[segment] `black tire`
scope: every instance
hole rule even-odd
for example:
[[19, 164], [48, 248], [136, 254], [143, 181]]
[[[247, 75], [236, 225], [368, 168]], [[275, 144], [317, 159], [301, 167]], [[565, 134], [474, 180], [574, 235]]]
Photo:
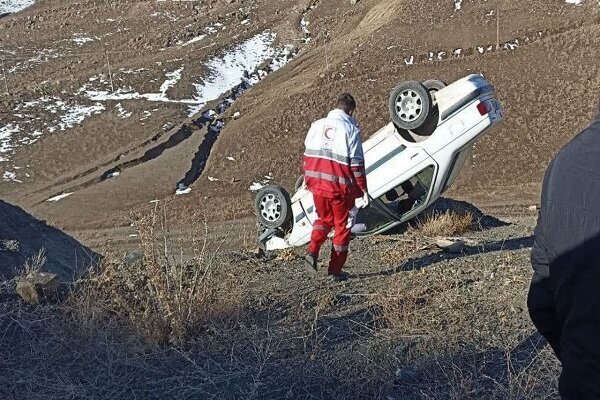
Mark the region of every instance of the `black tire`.
[[263, 188], [258, 192], [255, 198], [255, 211], [259, 222], [263, 225], [269, 228], [285, 228], [292, 220], [291, 200], [287, 191], [283, 187], [272, 185]]
[[428, 90], [421, 82], [415, 81], [408, 81], [400, 84], [394, 88], [390, 94], [388, 105], [391, 119], [398, 128], [406, 130], [414, 130], [419, 128], [428, 119], [432, 104], [431, 96]]
[[448, 85], [443, 81], [434, 79], [430, 79], [423, 82], [423, 86], [431, 93], [434, 93], [446, 87]]
[[430, 136], [434, 132], [437, 127], [439, 116], [439, 110], [436, 102], [434, 98], [436, 92], [446, 87], [448, 85], [443, 81], [434, 79], [430, 79], [423, 82], [423, 86], [428, 90], [432, 98], [432, 108], [427, 119], [420, 127], [415, 129], [413, 132], [420, 136]]
[[298, 177], [295, 183], [295, 191], [297, 191], [303, 186], [304, 182], [304, 175], [302, 175]]

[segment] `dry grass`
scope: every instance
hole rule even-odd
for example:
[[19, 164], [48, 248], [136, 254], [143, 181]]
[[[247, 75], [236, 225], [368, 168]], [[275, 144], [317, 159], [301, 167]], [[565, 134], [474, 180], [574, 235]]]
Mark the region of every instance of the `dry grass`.
[[279, 261], [285, 262], [289, 262], [294, 261], [300, 258], [302, 258], [292, 249], [284, 249], [279, 252], [276, 259]]
[[503, 254], [493, 263], [472, 262], [481, 267], [465, 270], [462, 264], [438, 266], [423, 270], [407, 272], [390, 283], [388, 287], [373, 299], [373, 309], [384, 332], [401, 344], [402, 352], [397, 356], [400, 367], [397, 372], [404, 398], [493, 399], [526, 399], [551, 398], [556, 395], [558, 363], [550, 350], [523, 352], [530, 359], [523, 361], [523, 356], [515, 353], [515, 347], [533, 333], [524, 302], [528, 285], [529, 271], [518, 266], [528, 263], [528, 252]]
[[399, 398], [408, 399], [442, 399], [463, 400], [467, 399], [512, 400], [560, 399], [556, 389], [560, 366], [556, 358], [549, 349], [544, 349], [531, 359], [519, 359], [519, 355], [509, 351], [465, 352], [448, 357], [433, 357], [420, 363], [417, 368], [407, 367], [398, 371], [399, 381]]
[[434, 213], [426, 216], [417, 222], [415, 230], [418, 234], [429, 237], [435, 237], [461, 235], [474, 229], [476, 225], [473, 215], [469, 212], [465, 213], [458, 213], [450, 211], [442, 213]]
[[522, 252], [517, 255], [507, 253], [493, 263], [484, 263], [477, 260], [478, 256], [474, 256], [473, 263], [482, 267], [465, 270], [458, 261], [421, 270], [409, 271], [392, 281], [388, 288], [376, 297], [375, 306], [381, 310], [381, 321], [396, 337], [417, 337], [423, 351], [415, 355], [419, 357], [426, 356], [429, 348], [437, 355], [441, 349], [451, 352], [461, 349], [466, 344], [480, 348], [501, 347], [514, 344], [515, 336], [506, 335], [506, 327], [529, 327], [530, 325], [524, 302], [529, 284], [529, 271], [519, 267], [519, 264], [528, 262], [529, 253]]
[[[201, 225], [197, 239], [170, 231], [166, 207], [160, 207], [134, 219], [144, 253], [138, 261], [108, 253], [99, 269], [76, 285], [76, 291], [64, 305], [46, 307], [0, 310], [0, 347], [7, 349], [0, 364], [0, 398], [15, 398], [15, 392], [28, 399], [63, 398], [281, 399], [285, 398], [378, 399], [505, 399], [524, 400], [555, 397], [558, 364], [548, 349], [536, 355], [523, 369], [511, 350], [532, 332], [523, 304], [529, 276], [528, 253], [524, 251], [469, 256], [469, 260], [451, 259], [420, 270], [405, 271], [382, 279], [356, 279], [343, 286], [306, 278], [295, 268], [303, 263], [293, 251], [283, 251], [274, 259], [265, 261], [239, 251], [218, 256], [219, 247]], [[430, 240], [426, 236], [374, 238], [363, 250], [380, 254], [381, 260], [396, 264], [413, 255]]]
[[127, 320], [138, 334], [148, 342], [160, 344], [181, 343], [197, 334], [209, 324], [213, 325], [221, 321], [234, 318], [240, 310], [242, 299], [237, 280], [216, 260], [215, 253], [208, 251], [208, 233], [204, 230], [202, 239], [184, 237], [178, 241], [172, 240], [172, 234], [169, 230], [166, 206], [158, 207], [149, 213], [135, 218], [135, 225], [142, 244], [143, 254], [141, 260], [129, 265], [113, 255], [105, 258], [97, 271], [78, 283], [77, 291], [71, 301], [80, 319], [93, 324], [103, 319], [117, 317]]
[[44, 248], [41, 248], [35, 255], [27, 258], [23, 266], [23, 276], [28, 276], [40, 272], [47, 261], [46, 252]]

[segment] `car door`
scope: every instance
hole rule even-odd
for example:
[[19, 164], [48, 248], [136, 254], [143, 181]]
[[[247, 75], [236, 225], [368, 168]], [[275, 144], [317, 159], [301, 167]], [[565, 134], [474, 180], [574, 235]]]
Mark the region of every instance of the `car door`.
[[357, 219], [357, 226], [361, 228], [355, 232], [358, 236], [367, 236], [383, 232], [401, 224], [413, 218], [425, 209], [435, 200], [434, 193], [439, 168], [436, 162], [425, 153], [425, 157], [400, 175], [399, 179], [388, 182], [385, 192], [379, 191], [380, 196], [374, 197], [369, 208], [360, 210]]

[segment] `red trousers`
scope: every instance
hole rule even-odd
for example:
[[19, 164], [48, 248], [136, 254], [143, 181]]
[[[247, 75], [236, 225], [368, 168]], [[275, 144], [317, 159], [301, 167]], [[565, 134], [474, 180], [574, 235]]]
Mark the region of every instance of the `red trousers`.
[[315, 205], [318, 218], [314, 223], [311, 238], [311, 242], [307, 251], [308, 253], [318, 257], [320, 250], [332, 228], [335, 229], [333, 240], [333, 244], [328, 272], [332, 274], [337, 274], [341, 273], [347, 259], [351, 234], [351, 229], [347, 228], [349, 212], [354, 206], [356, 200], [352, 197], [334, 199], [313, 195]]

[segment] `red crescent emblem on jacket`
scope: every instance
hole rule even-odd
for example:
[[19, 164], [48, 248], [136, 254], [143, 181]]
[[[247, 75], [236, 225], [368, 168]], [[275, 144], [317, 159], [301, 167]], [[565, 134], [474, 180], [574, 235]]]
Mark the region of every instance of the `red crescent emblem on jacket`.
[[334, 139], [333, 138], [332, 134], [328, 133], [331, 131], [335, 132], [335, 129], [330, 127], [329, 127], [324, 130], [323, 134], [325, 138], [325, 139], [330, 140]]

